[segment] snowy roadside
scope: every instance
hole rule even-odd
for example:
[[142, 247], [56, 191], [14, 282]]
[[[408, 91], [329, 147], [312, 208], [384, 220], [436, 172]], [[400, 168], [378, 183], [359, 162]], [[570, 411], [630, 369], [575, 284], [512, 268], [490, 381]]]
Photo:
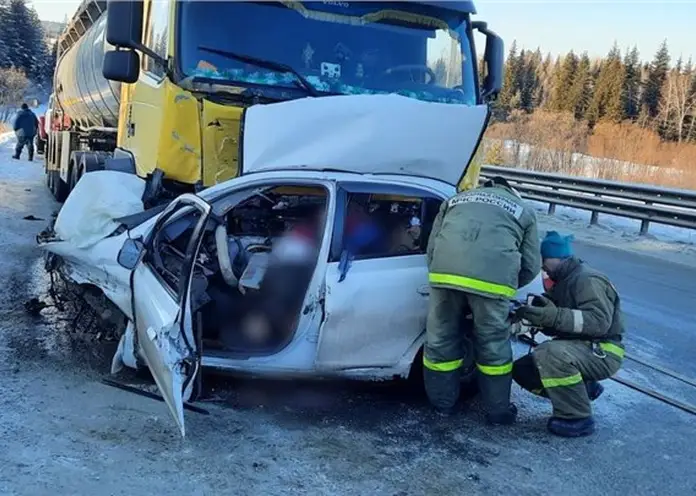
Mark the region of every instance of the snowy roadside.
[[547, 215], [548, 205], [541, 202], [530, 202], [537, 211], [541, 236], [547, 230], [556, 230], [562, 233], [572, 233], [576, 239], [585, 243], [625, 250], [685, 265], [696, 266], [696, 230], [674, 227], [651, 222], [648, 235], [639, 235], [641, 221], [607, 214], [600, 214], [598, 225], [590, 225], [591, 212], [568, 207], [557, 206], [555, 215]]

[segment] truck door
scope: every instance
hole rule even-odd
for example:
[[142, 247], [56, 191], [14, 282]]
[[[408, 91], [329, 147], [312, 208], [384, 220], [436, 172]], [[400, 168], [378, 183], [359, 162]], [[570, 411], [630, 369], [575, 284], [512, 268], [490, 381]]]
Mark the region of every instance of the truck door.
[[[200, 373], [201, 359], [194, 332], [191, 311], [191, 290], [195, 261], [211, 211], [211, 205], [194, 195], [184, 194], [168, 206], [161, 215], [146, 240], [144, 253], [132, 274], [132, 295], [137, 339], [139, 350], [150, 370], [165, 401], [183, 436], [185, 432], [183, 406], [192, 396], [196, 375]], [[178, 274], [178, 281], [168, 278], [163, 278], [157, 255], [160, 244], [166, 240], [168, 227], [172, 222], [190, 219], [191, 233], [187, 243], [182, 266]]]

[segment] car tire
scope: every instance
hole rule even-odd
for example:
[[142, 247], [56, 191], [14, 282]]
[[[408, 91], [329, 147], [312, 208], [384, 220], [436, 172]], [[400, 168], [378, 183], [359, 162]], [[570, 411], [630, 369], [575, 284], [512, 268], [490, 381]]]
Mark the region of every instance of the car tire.
[[[462, 368], [460, 399], [469, 400], [476, 396], [479, 392], [479, 387], [476, 370], [474, 355], [474, 341], [468, 337], [468, 333], [465, 342], [465, 362]], [[423, 348], [421, 348], [416, 355], [412, 364], [408, 378], [411, 388], [419, 394], [425, 397], [425, 388], [423, 376]]]

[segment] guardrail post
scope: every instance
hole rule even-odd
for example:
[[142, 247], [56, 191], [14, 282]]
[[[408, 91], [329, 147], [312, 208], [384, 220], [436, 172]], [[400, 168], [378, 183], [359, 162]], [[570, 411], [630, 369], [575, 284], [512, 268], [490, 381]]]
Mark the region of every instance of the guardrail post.
[[[649, 225], [650, 221], [647, 219], [642, 219], [641, 222], [640, 231], [640, 235], [645, 235], [648, 233]], [[653, 203], [649, 201], [646, 201], [645, 204], [648, 205], [652, 205]]]
[[555, 215], [556, 205], [555, 203], [549, 203], [548, 211], [548, 215]]
[[592, 211], [591, 216], [590, 224], [592, 225], [596, 225], [598, 222], [598, 217], [599, 213], [595, 211]]
[[[595, 225], [599, 222], [598, 221], [599, 212], [593, 210], [591, 214], [590, 225]], [[601, 195], [599, 194], [595, 194], [596, 197], [601, 198]]]

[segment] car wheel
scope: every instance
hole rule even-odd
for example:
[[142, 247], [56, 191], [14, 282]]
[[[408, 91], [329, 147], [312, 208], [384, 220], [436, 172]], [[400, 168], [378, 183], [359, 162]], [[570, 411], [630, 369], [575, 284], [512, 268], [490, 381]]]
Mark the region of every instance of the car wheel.
[[[472, 331], [465, 327], [462, 332], [465, 332], [464, 347], [464, 363], [461, 370], [461, 384], [460, 399], [467, 400], [471, 399], [479, 393], [479, 386], [476, 372], [474, 343]], [[408, 380], [412, 388], [421, 395], [425, 396], [425, 389], [423, 375], [423, 349], [421, 348], [415, 357], [410, 370]]]

